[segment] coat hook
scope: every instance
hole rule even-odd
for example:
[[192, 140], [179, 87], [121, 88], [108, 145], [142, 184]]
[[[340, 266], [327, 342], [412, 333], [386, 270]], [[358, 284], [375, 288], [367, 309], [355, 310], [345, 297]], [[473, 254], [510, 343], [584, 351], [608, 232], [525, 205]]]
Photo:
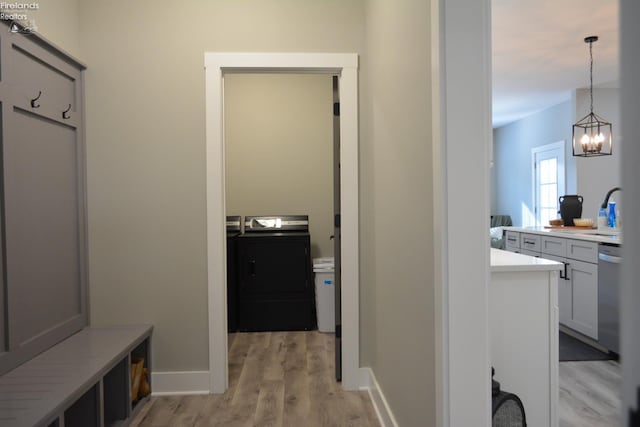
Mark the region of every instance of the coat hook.
[[40, 106], [40, 104], [36, 104], [36, 102], [40, 97], [42, 93], [40, 90], [38, 96], [30, 101], [32, 109], [33, 108], [39, 108]]
[[64, 119], [68, 119], [71, 117], [66, 114], [70, 111], [71, 107], [71, 104], [69, 104], [68, 108], [64, 111], [62, 113], [62, 118]]

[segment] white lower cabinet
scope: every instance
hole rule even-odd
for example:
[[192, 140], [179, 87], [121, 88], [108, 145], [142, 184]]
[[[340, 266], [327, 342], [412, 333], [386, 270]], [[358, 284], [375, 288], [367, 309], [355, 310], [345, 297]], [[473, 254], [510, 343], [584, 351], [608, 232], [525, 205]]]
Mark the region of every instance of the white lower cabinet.
[[548, 236], [542, 236], [541, 247], [541, 257], [565, 263], [565, 270], [561, 273], [558, 288], [559, 322], [595, 340], [598, 338], [598, 293], [597, 254], [598, 244], [594, 242]]
[[508, 230], [507, 235], [507, 241], [506, 250], [536, 257], [540, 257], [564, 263], [566, 267], [561, 273], [558, 283], [558, 293], [559, 323], [564, 325], [593, 339], [598, 340], [598, 282], [597, 261], [598, 243], [590, 241], [573, 239], [563, 237], [531, 234]]
[[506, 233], [506, 242], [505, 249], [512, 252], [519, 253], [520, 251], [520, 233], [518, 232], [508, 230]]
[[569, 326], [571, 322], [571, 314], [573, 310], [572, 284], [571, 280], [567, 278], [568, 267], [567, 265], [568, 261], [567, 258], [548, 254], [542, 254], [543, 258], [565, 263], [565, 269], [561, 271], [558, 283], [558, 296], [559, 318], [559, 323]]
[[572, 295], [571, 310], [571, 316], [567, 321], [566, 325], [575, 330], [595, 340], [599, 339], [598, 338], [598, 277], [597, 264], [595, 264], [569, 259], [569, 263], [567, 270], [570, 279]]

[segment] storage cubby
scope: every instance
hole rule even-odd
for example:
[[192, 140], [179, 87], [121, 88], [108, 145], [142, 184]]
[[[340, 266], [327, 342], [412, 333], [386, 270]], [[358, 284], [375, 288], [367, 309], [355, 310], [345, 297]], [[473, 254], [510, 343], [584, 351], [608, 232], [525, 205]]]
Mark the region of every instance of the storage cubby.
[[[150, 368], [150, 339], [148, 338], [144, 340], [131, 351], [130, 358], [130, 365], [131, 369], [130, 374], [132, 388], [130, 392], [130, 401], [132, 401], [132, 410], [150, 394], [151, 387]], [[140, 375], [140, 382], [136, 384], [134, 365], [136, 365], [141, 363], [141, 372], [137, 373]], [[148, 390], [145, 391], [144, 383], [147, 383]], [[137, 398], [131, 394], [138, 391]]]
[[126, 419], [130, 413], [129, 401], [130, 402], [128, 367], [128, 357], [126, 357], [109, 371], [103, 379], [104, 413], [104, 423], [105, 427], [110, 427], [118, 422]]
[[100, 426], [100, 401], [99, 384], [96, 384], [87, 391], [68, 408], [64, 413], [64, 427], [79, 427]]

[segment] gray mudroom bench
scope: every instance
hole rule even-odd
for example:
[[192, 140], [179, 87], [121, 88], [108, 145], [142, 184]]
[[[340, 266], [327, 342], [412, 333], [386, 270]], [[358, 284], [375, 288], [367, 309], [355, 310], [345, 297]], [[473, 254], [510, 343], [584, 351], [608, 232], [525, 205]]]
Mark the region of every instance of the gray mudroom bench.
[[150, 344], [152, 326], [89, 327], [88, 322], [88, 269], [86, 203], [86, 161], [84, 135], [84, 65], [39, 35], [14, 22], [0, 20], [0, 427], [97, 427], [127, 425], [139, 404], [132, 404], [131, 363], [133, 359], [144, 358], [146, 370], [150, 370], [151, 355]]
[[128, 425], [143, 399], [132, 403], [130, 366], [133, 359], [143, 358], [148, 369], [150, 369], [150, 340], [152, 327], [147, 325], [112, 327], [87, 327], [0, 377], [0, 424], [4, 427], [104, 427]]

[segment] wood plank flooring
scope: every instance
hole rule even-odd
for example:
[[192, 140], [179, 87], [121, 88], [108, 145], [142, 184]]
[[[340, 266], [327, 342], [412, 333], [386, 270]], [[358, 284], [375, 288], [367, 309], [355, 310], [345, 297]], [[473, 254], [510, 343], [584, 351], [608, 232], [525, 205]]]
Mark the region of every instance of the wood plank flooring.
[[582, 362], [560, 362], [559, 371], [559, 427], [611, 427], [621, 425], [621, 371], [619, 363], [614, 361], [584, 361]]
[[331, 426], [376, 427], [380, 425], [367, 392], [346, 392], [334, 378], [334, 336], [315, 331], [300, 332], [237, 333], [229, 335], [229, 388], [223, 395], [209, 395], [154, 397], [149, 400], [131, 423], [132, 427], [175, 427], [252, 426], [265, 427], [292, 426], [327, 427]]
[[[131, 427], [161, 427], [258, 426], [262, 427], [335, 426], [380, 426], [367, 392], [345, 392], [334, 379], [333, 335], [313, 332], [300, 332], [237, 333], [229, 335], [229, 388], [225, 394], [213, 395], [154, 397], [149, 400], [131, 423]], [[610, 427], [620, 425], [621, 391], [621, 373], [619, 363], [614, 361], [591, 361], [587, 362], [561, 362], [559, 369], [559, 427]]]

